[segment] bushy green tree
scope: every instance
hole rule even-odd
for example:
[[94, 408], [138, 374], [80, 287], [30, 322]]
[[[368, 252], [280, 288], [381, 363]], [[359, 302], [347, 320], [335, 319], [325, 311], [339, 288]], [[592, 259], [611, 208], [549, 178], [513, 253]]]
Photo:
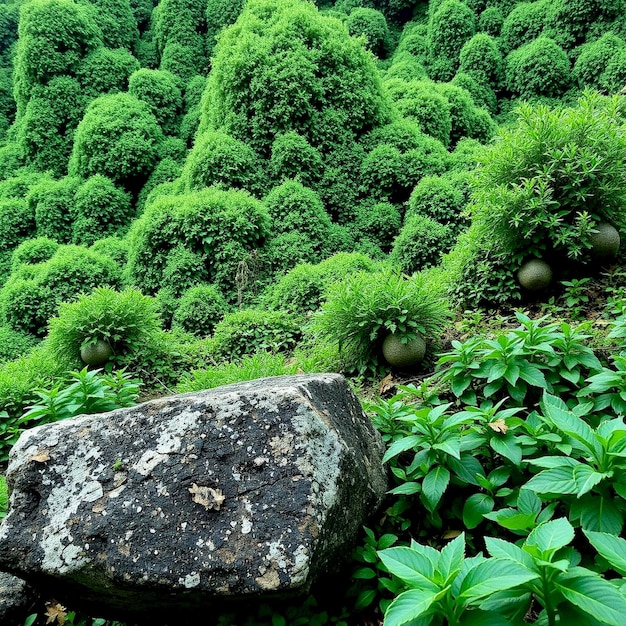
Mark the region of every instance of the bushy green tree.
[[161, 127], [164, 133], [172, 135], [177, 132], [177, 118], [182, 105], [182, 97], [175, 76], [169, 72], [162, 70], [153, 70], [142, 68], [133, 73], [129, 79], [128, 92], [139, 100], [145, 102]]
[[488, 6], [478, 15], [478, 31], [497, 38], [500, 34], [504, 21], [504, 17], [499, 7], [497, 6]]
[[174, 314], [172, 323], [173, 327], [181, 329], [199, 336], [207, 336], [211, 335], [215, 327], [222, 319], [228, 310], [228, 305], [222, 294], [212, 285], [198, 285], [187, 290], [182, 296]]
[[16, 111], [15, 101], [13, 95], [12, 72], [10, 68], [0, 68], [0, 141], [4, 139], [7, 130], [14, 120]]
[[200, 252], [194, 251], [186, 248], [183, 244], [179, 244], [167, 254], [161, 284], [163, 288], [170, 291], [176, 298], [180, 298], [184, 292], [193, 287], [201, 284], [209, 280], [209, 275], [207, 265], [205, 262], [205, 255]]
[[23, 198], [5, 198], [0, 200], [0, 285], [8, 275], [11, 261], [11, 255], [14, 249], [23, 241], [33, 236], [35, 227], [33, 213], [28, 204]]
[[425, 28], [424, 32], [420, 32], [412, 29], [407, 35], [404, 31], [401, 37], [396, 50], [396, 55], [408, 53], [417, 61], [423, 64], [427, 64], [429, 57], [429, 50], [430, 50], [428, 34]]
[[612, 55], [608, 61], [605, 69], [600, 76], [599, 81], [599, 85], [605, 93], [612, 94], [620, 93], [623, 88], [626, 84], [626, 49], [620, 49]]
[[482, 107], [489, 111], [491, 114], [495, 114], [497, 110], [497, 98], [493, 89], [488, 85], [478, 82], [474, 77], [459, 71], [452, 80], [451, 84], [466, 90], [471, 96], [474, 102], [477, 107]]
[[78, 177], [65, 177], [56, 181], [44, 180], [32, 187], [28, 193], [27, 200], [35, 218], [37, 235], [50, 238], [60, 243], [69, 243], [72, 239], [72, 230], [74, 217], [75, 195], [81, 181]]
[[375, 243], [382, 251], [386, 253], [390, 252], [392, 243], [400, 230], [402, 222], [402, 217], [400, 211], [396, 205], [386, 202], [372, 204], [366, 203], [361, 205], [359, 208], [355, 225], [360, 235], [364, 238]]
[[28, 265], [37, 264], [46, 261], [52, 257], [58, 249], [59, 245], [56, 241], [47, 237], [35, 237], [24, 241], [18, 246], [13, 251], [11, 259], [11, 271], [16, 272], [21, 265]]
[[544, 29], [550, 9], [550, 0], [536, 0], [532, 2], [521, 2], [511, 11], [504, 21], [501, 32], [500, 39], [500, 45], [505, 55], [509, 53], [510, 51], [529, 43], [541, 35]]
[[227, 189], [231, 188], [244, 189], [252, 193], [258, 192], [263, 180], [260, 160], [251, 148], [243, 142], [221, 131], [207, 131], [198, 136], [185, 164], [183, 176], [186, 186], [190, 191], [202, 189], [211, 186]]
[[125, 48], [112, 49], [101, 46], [86, 56], [77, 69], [77, 78], [85, 95], [92, 98], [105, 94], [126, 91], [128, 87], [128, 81], [131, 74], [139, 69], [139, 61]]
[[514, 94], [523, 98], [529, 98], [536, 96], [559, 97], [567, 90], [571, 81], [570, 63], [566, 53], [550, 38], [542, 36], [514, 50], [506, 58], [506, 81], [508, 89]]
[[412, 215], [424, 215], [446, 225], [450, 225], [456, 235], [463, 227], [464, 218], [460, 215], [466, 207], [468, 202], [468, 190], [462, 184], [461, 180], [451, 176], [434, 177], [425, 177], [417, 184], [410, 197], [406, 214], [407, 218]]
[[387, 70], [384, 75], [385, 82], [391, 79], [399, 79], [408, 82], [415, 80], [427, 79], [427, 74], [424, 64], [407, 53], [402, 53], [393, 57], [392, 64]]
[[572, 72], [574, 78], [580, 87], [587, 87], [595, 89], [600, 89], [600, 77], [607, 68], [616, 53], [626, 48], [626, 44], [623, 39], [609, 32], [605, 34], [597, 40], [583, 45], [574, 65]]
[[137, 199], [137, 213], [139, 214], [144, 210], [149, 194], [157, 187], [163, 183], [170, 183], [178, 179], [182, 173], [182, 168], [180, 164], [170, 157], [166, 157], [159, 162], [146, 182], [141, 191]]
[[101, 30], [104, 45], [112, 49], [119, 48], [132, 49], [139, 36], [136, 20], [129, 0], [88, 0], [94, 9], [94, 16]]
[[133, 223], [129, 236], [129, 275], [134, 284], [146, 293], [156, 293], [162, 285], [164, 271], [171, 251], [180, 245], [192, 252], [202, 255], [207, 273], [208, 281], [216, 283], [221, 288], [223, 283], [232, 290], [234, 285], [237, 265], [251, 251], [261, 247], [269, 231], [269, 217], [263, 205], [246, 192], [235, 190], [225, 191], [213, 187], [185, 195], [159, 197], [148, 205], [142, 216]]
[[444, 0], [432, 16], [429, 23], [430, 58], [432, 77], [438, 80], [449, 81], [454, 75], [458, 67], [459, 55], [464, 44], [476, 34], [476, 17], [473, 10], [459, 0]]
[[180, 78], [182, 86], [191, 78], [199, 73], [207, 71], [207, 61], [204, 52], [204, 42], [201, 34], [195, 33], [188, 44], [182, 44], [177, 41], [172, 41], [167, 43], [161, 55], [159, 69], [170, 72]]
[[133, 216], [130, 195], [118, 187], [109, 179], [100, 175], [94, 175], [87, 180], [77, 189], [74, 202], [72, 230], [72, 240], [74, 244], [90, 245], [102, 238], [118, 234], [128, 226]]
[[221, 32], [223, 28], [234, 23], [240, 14], [244, 6], [245, 0], [207, 0], [206, 5], [207, 45], [207, 51], [210, 56], [212, 53], [217, 35]]
[[47, 84], [53, 77], [75, 74], [83, 58], [101, 44], [100, 31], [89, 6], [77, 4], [71, 0], [33, 0], [22, 5], [20, 12], [19, 33], [15, 63], [15, 94], [19, 112], [23, 112], [35, 86]]
[[357, 138], [388, 119], [389, 112], [372, 59], [359, 43], [348, 36], [344, 26], [338, 20], [322, 17], [313, 5], [295, 0], [250, 0], [235, 24], [224, 31], [217, 46], [204, 101], [201, 131], [207, 128], [221, 129], [247, 144], [261, 156], [269, 156], [275, 135], [293, 130], [301, 135], [323, 155]]
[[86, 101], [78, 81], [68, 76], [60, 76], [51, 79], [46, 85], [38, 85], [34, 87], [19, 125], [18, 138], [27, 163], [42, 171], [49, 171], [58, 176], [66, 175], [68, 168], [68, 160], [72, 150], [73, 135], [83, 115]]
[[162, 132], [148, 106], [130, 94], [122, 93], [102, 96], [93, 101], [88, 107], [84, 117], [77, 128], [69, 166], [70, 174], [87, 178], [96, 174], [101, 174], [132, 191], [138, 191], [158, 161]]
[[273, 181], [279, 183], [285, 180], [297, 177], [304, 185], [314, 187], [322, 177], [323, 165], [322, 157], [317, 149], [310, 145], [306, 139], [294, 131], [290, 131], [276, 137], [272, 145], [269, 166], [269, 172]]
[[503, 81], [503, 58], [501, 53], [494, 38], [484, 33], [478, 33], [468, 41], [464, 45], [460, 52], [460, 57], [459, 72], [467, 74], [476, 79], [479, 83], [489, 85], [492, 89], [497, 90], [501, 88]]
[[8, 68], [11, 64], [14, 48], [18, 35], [19, 11], [19, 5], [16, 1], [9, 3], [4, 3], [0, 5], [0, 66]]
[[379, 11], [369, 8], [355, 8], [350, 13], [346, 22], [350, 35], [355, 36], [364, 36], [367, 49], [380, 58], [384, 58], [390, 46], [390, 34], [385, 16]]

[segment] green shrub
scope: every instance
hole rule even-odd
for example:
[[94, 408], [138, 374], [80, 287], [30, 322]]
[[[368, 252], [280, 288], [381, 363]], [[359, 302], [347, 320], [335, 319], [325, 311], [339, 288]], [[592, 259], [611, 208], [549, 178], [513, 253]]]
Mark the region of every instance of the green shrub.
[[111, 259], [122, 269], [126, 264], [128, 256], [128, 242], [125, 238], [113, 237], [107, 237], [97, 241], [91, 245], [89, 249], [97, 254], [105, 256]]
[[536, 96], [558, 97], [566, 91], [570, 84], [570, 64], [566, 53], [552, 39], [542, 36], [529, 43], [522, 46], [511, 52], [506, 59], [506, 79], [508, 90], [522, 98], [530, 98]]
[[455, 75], [450, 84], [466, 90], [470, 95], [476, 107], [482, 107], [492, 114], [495, 114], [497, 110], [497, 100], [496, 95], [493, 89], [487, 85], [479, 83], [475, 78], [469, 75], [460, 72]]
[[439, 264], [443, 254], [447, 252], [452, 248], [455, 239], [453, 230], [449, 225], [445, 225], [432, 218], [422, 214], [412, 214], [407, 217], [403, 226], [393, 244], [393, 248], [390, 259], [401, 268], [404, 273], [410, 274]]
[[330, 288], [326, 302], [315, 319], [312, 331], [313, 335], [338, 346], [348, 371], [365, 372], [369, 370], [377, 370], [381, 363], [380, 349], [385, 336], [390, 333], [398, 334], [408, 339], [421, 335], [429, 345], [434, 345], [449, 316], [449, 309], [434, 285], [429, 283], [423, 273], [406, 279], [395, 272], [385, 271], [374, 273], [357, 273], [335, 284]]
[[470, 8], [459, 0], [444, 0], [433, 14], [428, 27], [430, 42], [430, 55], [431, 77], [437, 80], [450, 81], [458, 69], [459, 55], [464, 44], [476, 34], [476, 16]]
[[[129, 276], [132, 282], [144, 292], [154, 294], [162, 287], [163, 274], [170, 252], [180, 245], [190, 251], [201, 255], [208, 272], [207, 281], [215, 284], [218, 279], [224, 282], [217, 285], [223, 292], [226, 286], [231, 290], [234, 283], [236, 266], [249, 252], [262, 246], [269, 229], [269, 217], [263, 205], [245, 192], [234, 190], [224, 191], [214, 188], [208, 188], [198, 192], [177, 196], [162, 196], [149, 203], [143, 215], [134, 222], [129, 233]], [[226, 272], [220, 276], [222, 266]], [[237, 250], [228, 246], [238, 246]]]
[[234, 23], [239, 16], [245, 3], [245, 0], [207, 0], [206, 5], [207, 41], [207, 52], [210, 57], [215, 45], [215, 39], [222, 29]]
[[355, 8], [350, 13], [346, 22], [347, 27], [350, 35], [358, 37], [364, 36], [367, 49], [380, 58], [384, 58], [389, 49], [390, 43], [390, 34], [385, 16], [379, 11], [369, 8]]
[[399, 55], [395, 55], [392, 64], [387, 70], [384, 75], [385, 82], [391, 79], [399, 79], [406, 82], [417, 80], [423, 80], [428, 78], [426, 69], [422, 63], [407, 53]]
[[162, 139], [162, 132], [148, 106], [128, 93], [120, 93], [100, 97], [91, 102], [75, 133], [74, 144], [69, 167], [71, 174], [86, 178], [98, 174], [105, 176], [128, 189], [138, 191], [156, 164]]
[[11, 261], [11, 272], [17, 272], [21, 265], [29, 265], [36, 264], [47, 261], [55, 254], [59, 247], [58, 242], [46, 237], [35, 237], [37, 238], [28, 239], [23, 242], [13, 250]]
[[84, 93], [91, 99], [105, 94], [122, 92], [127, 90], [129, 77], [140, 68], [138, 60], [127, 50], [123, 48], [112, 49], [104, 47], [99, 47], [82, 60], [78, 68], [76, 77]]
[[612, 55], [607, 64], [605, 69], [600, 76], [599, 81], [600, 86], [607, 94], [616, 94], [620, 93], [626, 83], [626, 49], [620, 49]]
[[251, 193], [258, 193], [262, 182], [261, 164], [254, 152], [244, 143], [220, 131], [209, 131], [198, 136], [185, 164], [183, 175], [187, 189], [191, 191], [198, 190], [211, 186], [226, 189], [243, 189]]
[[13, 97], [12, 74], [11, 69], [0, 67], [0, 139], [4, 139], [9, 126], [13, 123], [16, 111], [16, 105]]
[[89, 0], [94, 7], [94, 14], [102, 33], [104, 45], [110, 48], [125, 48], [132, 49], [139, 36], [136, 21], [134, 17], [130, 0]]
[[20, 168], [24, 167], [24, 157], [23, 150], [20, 144], [14, 140], [0, 148], [0, 181], [3, 181], [11, 177], [16, 175]]
[[19, 198], [6, 198], [0, 200], [0, 251], [5, 251], [10, 252], [26, 239], [30, 238], [34, 235], [35, 225], [34, 212], [27, 201]]
[[162, 70], [154, 70], [143, 68], [133, 73], [129, 78], [128, 89], [129, 93], [147, 104], [165, 134], [172, 135], [176, 133], [178, 125], [178, 116], [182, 106], [182, 96], [175, 76], [169, 72]]
[[189, 44], [182, 44], [175, 41], [167, 43], [161, 56], [161, 61], [159, 69], [170, 72], [179, 78], [181, 82], [181, 86], [191, 78], [201, 72], [206, 71], [206, 57], [204, 51], [203, 38], [199, 34], [194, 32]]
[[542, 34], [549, 12], [550, 0], [537, 0], [533, 2], [521, 2], [513, 9], [505, 19], [501, 29], [500, 44], [502, 50], [505, 55], [511, 51], [533, 41]]
[[116, 186], [111, 180], [104, 176], [94, 174], [76, 190], [74, 209], [74, 219], [72, 227], [72, 240], [74, 244], [91, 245], [100, 239], [120, 233], [129, 225], [133, 215], [130, 195]]
[[288, 179], [298, 178], [304, 186], [314, 187], [322, 177], [323, 161], [319, 151], [310, 145], [305, 138], [293, 130], [276, 137], [272, 145], [269, 163], [269, 173], [273, 181], [279, 184]]
[[297, 231], [291, 232], [282, 232], [268, 239], [262, 254], [262, 260], [264, 272], [269, 280], [283, 275], [298, 265], [304, 263], [318, 263], [323, 257], [323, 253], [320, 249], [320, 244], [310, 239], [306, 233]]
[[22, 148], [26, 163], [41, 171], [49, 171], [56, 176], [61, 176], [67, 173], [68, 159], [72, 150], [73, 134], [83, 115], [86, 99], [77, 80], [68, 76], [54, 77], [44, 86], [36, 85], [32, 90], [32, 96], [24, 108], [24, 115], [18, 128], [17, 138]]
[[412, 31], [408, 34], [402, 34], [401, 38], [397, 47], [396, 54], [408, 53], [421, 63], [426, 64], [429, 57], [429, 40], [426, 32], [420, 32]]
[[464, 44], [460, 52], [459, 72], [464, 73], [471, 76], [481, 84], [487, 85], [496, 90], [500, 89], [503, 83], [504, 74], [503, 69], [503, 57], [494, 38], [484, 33], [478, 33]]
[[172, 292], [176, 297], [180, 297], [187, 290], [208, 280], [208, 273], [205, 263], [205, 256], [199, 252], [191, 251], [180, 244], [172, 249], [167, 256], [162, 279], [162, 286]]
[[195, 39], [206, 32], [205, 10], [206, 4], [195, 0], [165, 0], [159, 3], [153, 14], [153, 24], [154, 37], [159, 51], [163, 53], [166, 47], [171, 44], [186, 45], [193, 45]]
[[609, 32], [605, 34], [597, 40], [583, 45], [576, 61], [573, 67], [572, 73], [574, 78], [580, 87], [587, 87], [595, 89], [600, 89], [600, 77], [610, 64], [614, 55], [622, 50], [626, 49], [626, 44], [623, 39]]
[[34, 337], [18, 332], [7, 326], [0, 326], [0, 364], [14, 360], [30, 352], [39, 342]]
[[482, 11], [478, 17], [478, 31], [497, 38], [500, 34], [504, 23], [504, 18], [500, 9], [498, 6], [489, 6]]
[[173, 316], [172, 326], [194, 334], [198, 336], [207, 336], [211, 335], [216, 325], [228, 311], [228, 305], [222, 294], [212, 285], [198, 285], [187, 290], [182, 296]]
[[195, 75], [190, 78], [185, 87], [184, 92], [184, 111], [187, 112], [194, 108], [199, 107], [201, 103], [202, 96], [206, 86], [207, 78], [202, 75]]
[[113, 348], [112, 363], [125, 363], [129, 354], [140, 359], [142, 351], [148, 348], [160, 326], [154, 299], [143, 295], [137, 290], [129, 289], [119, 292], [107, 287], [101, 287], [86, 295], [82, 295], [74, 302], [61, 304], [57, 316], [49, 320], [49, 333], [46, 341], [49, 349], [60, 361], [71, 367], [81, 364], [80, 349], [101, 339]]
[[292, 350], [301, 336], [300, 319], [282, 311], [277, 312], [262, 310], [247, 309], [227, 314], [215, 327], [213, 337], [215, 354], [228, 359], [234, 359], [264, 351], [279, 352]]
[[141, 215], [148, 201], [151, 192], [164, 183], [171, 183], [178, 180], [182, 173], [182, 166], [176, 161], [170, 157], [165, 157], [157, 165], [143, 187], [137, 199], [137, 213]]
[[0, 182], [0, 199], [17, 198], [26, 198], [30, 189], [36, 184], [43, 181], [51, 182], [52, 180], [49, 174], [34, 171], [29, 168], [24, 167], [20, 168], [10, 176]]
[[253, 0], [247, 2], [236, 24], [224, 30], [216, 47], [203, 104], [203, 120], [199, 130], [220, 129], [251, 147], [257, 154], [267, 157], [276, 136], [294, 129], [323, 154], [343, 146], [388, 119], [390, 114], [372, 58], [359, 42], [349, 37], [344, 25], [337, 20], [322, 17], [313, 4], [292, 0]]
[[396, 148], [399, 152], [404, 153], [410, 150], [421, 148], [423, 143], [424, 135], [419, 126], [416, 122], [408, 119], [402, 119], [374, 129], [363, 138], [361, 143], [366, 150], [370, 151], [379, 146], [385, 144]]
[[56, 311], [60, 303], [71, 301], [81, 293], [89, 292], [96, 287], [106, 285], [117, 287], [120, 282], [120, 270], [111, 259], [77, 246], [61, 246], [51, 259], [36, 266], [36, 271], [24, 279], [18, 273], [10, 278], [0, 291], [0, 316], [6, 324], [15, 330], [38, 336], [44, 336], [48, 320]]
[[443, 224], [450, 225], [455, 233], [462, 229], [464, 221], [461, 214], [468, 203], [467, 190], [463, 188], [461, 179], [448, 176], [435, 177], [429, 176], [423, 178], [414, 189], [410, 197], [406, 214], [407, 217], [414, 215], [424, 215]]
[[362, 204], [359, 208], [355, 225], [362, 236], [378, 244], [383, 252], [389, 252], [393, 241], [400, 231], [402, 221], [402, 217], [398, 208], [392, 204], [383, 202], [371, 205], [367, 204]]
[[343, 252], [335, 255], [316, 265], [306, 263], [296, 266], [276, 283], [266, 289], [261, 299], [263, 306], [274, 311], [284, 310], [295, 315], [300, 315], [317, 310], [325, 298], [326, 291], [329, 285], [353, 273], [364, 271], [372, 272], [380, 266], [374, 261], [361, 253], [349, 253]]
[[292, 375], [297, 373], [298, 367], [294, 364], [288, 365], [283, 354], [279, 353], [275, 354], [270, 352], [260, 352], [251, 356], [247, 356], [233, 363], [223, 363], [207, 369], [197, 369], [183, 375], [177, 386], [177, 393], [195, 392], [231, 384], [275, 376]]

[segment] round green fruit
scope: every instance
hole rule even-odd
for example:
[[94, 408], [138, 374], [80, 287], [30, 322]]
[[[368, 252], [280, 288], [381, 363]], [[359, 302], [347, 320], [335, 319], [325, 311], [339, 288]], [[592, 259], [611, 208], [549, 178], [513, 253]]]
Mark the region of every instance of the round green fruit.
[[518, 273], [517, 277], [521, 286], [530, 291], [539, 291], [544, 289], [550, 284], [552, 277], [552, 271], [548, 263], [539, 259], [532, 259], [523, 264]]
[[383, 355], [388, 364], [395, 368], [409, 367], [413, 366], [421, 362], [425, 356], [426, 348], [425, 341], [419, 336], [409, 340], [406, 344], [402, 342], [402, 338], [398, 335], [390, 334], [385, 338], [382, 348]]
[[592, 256], [602, 259], [610, 258], [616, 256], [620, 245], [620, 237], [619, 233], [615, 227], [608, 223], [600, 223], [595, 227], [595, 231], [591, 235], [591, 252]]
[[98, 340], [94, 343], [87, 344], [80, 349], [80, 355], [83, 362], [88, 365], [99, 366], [107, 362], [112, 355], [113, 351], [109, 343], [103, 340]]

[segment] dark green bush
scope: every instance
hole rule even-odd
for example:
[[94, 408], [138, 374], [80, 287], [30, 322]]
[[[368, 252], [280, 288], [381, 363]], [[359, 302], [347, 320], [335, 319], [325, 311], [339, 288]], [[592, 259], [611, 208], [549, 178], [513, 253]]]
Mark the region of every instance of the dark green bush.
[[459, 72], [470, 75], [480, 83], [489, 86], [496, 91], [502, 87], [504, 76], [502, 54], [494, 38], [484, 33], [478, 33], [468, 41], [464, 45], [460, 52]]
[[429, 24], [429, 31], [431, 77], [437, 80], [448, 81], [452, 79], [458, 67], [460, 52], [465, 43], [476, 34], [476, 16], [470, 8], [459, 0], [444, 0], [433, 14]]
[[74, 218], [72, 226], [72, 240], [74, 244], [90, 245], [103, 238], [115, 235], [124, 231], [132, 219], [133, 215], [130, 195], [118, 187], [108, 177], [96, 175], [91, 177], [77, 189], [74, 201]]
[[559, 97], [566, 91], [571, 82], [570, 71], [570, 64], [566, 53], [550, 38], [543, 36], [512, 51], [506, 58], [506, 82], [509, 90], [522, 98], [529, 98], [537, 96]]
[[61, 243], [69, 243], [72, 239], [72, 232], [75, 202], [75, 195], [81, 183], [80, 179], [76, 177], [65, 177], [55, 181], [44, 180], [33, 186], [29, 192], [27, 198], [28, 203], [35, 217], [36, 229], [38, 236], [47, 237]]
[[399, 42], [396, 54], [405, 53], [411, 54], [415, 59], [421, 63], [427, 63], [429, 56], [429, 40], [426, 32], [420, 32], [412, 31], [408, 34], [403, 34]]
[[163, 287], [170, 290], [176, 297], [180, 297], [185, 292], [192, 287], [207, 281], [209, 277], [204, 255], [199, 252], [191, 251], [180, 244], [170, 251], [167, 257], [163, 273], [162, 282]]
[[180, 78], [182, 86], [191, 78], [201, 72], [206, 72], [207, 61], [204, 51], [203, 38], [197, 33], [192, 33], [193, 35], [188, 44], [182, 44], [175, 41], [167, 43], [161, 56], [161, 61], [159, 69], [170, 72]]
[[269, 166], [269, 173], [273, 181], [279, 184], [287, 179], [298, 178], [303, 185], [314, 187], [322, 177], [323, 161], [319, 151], [310, 145], [305, 138], [293, 130], [276, 137], [272, 145]]
[[20, 123], [17, 137], [25, 157], [26, 163], [41, 171], [49, 171], [58, 177], [67, 173], [68, 161], [72, 148], [73, 134], [82, 117], [86, 100], [78, 81], [67, 76], [54, 77], [44, 86], [38, 85], [33, 87], [30, 99], [24, 109], [24, 115]]
[[331, 147], [336, 149], [339, 143], [337, 132], [343, 145], [387, 120], [390, 113], [382, 92], [379, 77], [369, 53], [356, 41], [348, 36], [346, 29], [339, 21], [321, 16], [314, 5], [296, 0], [250, 0], [246, 5], [237, 23], [224, 31], [216, 48], [203, 106], [204, 115], [201, 129], [218, 128], [244, 142], [260, 155], [269, 156], [275, 136], [293, 129], [324, 154]]
[[452, 80], [451, 84], [466, 90], [471, 96], [476, 106], [485, 108], [490, 114], [495, 114], [497, 110], [497, 100], [496, 95], [493, 89], [487, 85], [479, 83], [475, 78], [467, 74], [458, 72]]
[[[13, 97], [12, 72], [10, 68], [4, 68], [0, 67], [0, 140], [3, 140], [9, 127], [14, 121], [16, 110], [15, 102]], [[0, 12], [2, 7], [7, 5], [0, 5]]]
[[33, 236], [35, 228], [34, 212], [27, 202], [20, 198], [6, 198], [0, 200], [0, 251], [11, 251], [15, 248], [23, 241]]
[[137, 290], [129, 289], [119, 292], [110, 288], [100, 287], [89, 294], [80, 296], [76, 302], [64, 303], [59, 307], [57, 316], [50, 319], [47, 343], [49, 349], [59, 361], [73, 367], [81, 364], [80, 351], [82, 347], [100, 340], [106, 341], [113, 349], [112, 363], [123, 363], [131, 357], [141, 358], [141, 352], [149, 349], [160, 327], [154, 299], [143, 295]]
[[133, 12], [131, 4], [128, 0], [90, 0], [90, 4], [94, 6], [94, 16], [102, 33], [103, 42], [105, 46], [113, 49], [118, 48], [123, 48], [132, 49], [139, 36], [137, 25]]
[[149, 194], [157, 187], [163, 183], [167, 183], [175, 181], [182, 175], [182, 167], [178, 162], [169, 157], [160, 160], [143, 187], [137, 199], [137, 213], [139, 214], [144, 210]]
[[623, 39], [609, 32], [605, 34], [597, 40], [583, 45], [572, 70], [573, 76], [580, 87], [586, 87], [597, 89], [601, 87], [600, 82], [600, 78], [610, 64], [614, 55], [620, 51], [626, 49], [626, 44]]
[[351, 274], [362, 271], [373, 272], [381, 266], [365, 255], [357, 253], [347, 253], [343, 252], [335, 255], [316, 265], [306, 263], [296, 266], [276, 283], [267, 288], [261, 299], [263, 306], [274, 311], [283, 310], [295, 315], [301, 315], [314, 311], [320, 307], [326, 296], [326, 292], [329, 286], [336, 281], [342, 280]]
[[398, 208], [392, 204], [383, 202], [374, 204], [362, 204], [359, 208], [355, 225], [361, 235], [377, 244], [383, 252], [389, 252], [393, 241], [400, 231], [402, 221], [402, 217]]
[[74, 144], [69, 167], [71, 174], [87, 178], [96, 174], [101, 174], [130, 190], [138, 190], [158, 161], [162, 132], [148, 106], [128, 93], [120, 93], [98, 97], [90, 104], [75, 133]]
[[14, 360], [30, 352], [39, 342], [31, 336], [18, 332], [7, 326], [0, 326], [0, 364]]
[[[159, 197], [148, 205], [142, 216], [133, 223], [129, 236], [129, 275], [134, 284], [146, 293], [156, 293], [162, 285], [163, 274], [170, 251], [181, 245], [192, 252], [201, 254], [208, 272], [208, 280], [214, 284], [219, 268], [228, 258], [229, 244], [239, 244], [239, 254], [246, 254], [262, 245], [268, 233], [269, 219], [265, 206], [245, 192], [236, 190], [224, 191], [214, 188], [208, 188], [197, 192], [185, 195]], [[241, 260], [231, 251], [231, 261], [236, 264]], [[231, 278], [234, 283], [234, 270]]]
[[451, 226], [443, 224], [423, 214], [412, 214], [407, 217], [401, 230], [393, 245], [391, 260], [399, 266], [404, 273], [410, 274], [439, 264], [442, 256], [452, 248], [455, 238]]
[[107, 237], [97, 241], [90, 246], [90, 250], [100, 255], [102, 255], [111, 259], [117, 264], [119, 268], [123, 268], [126, 264], [128, 256], [128, 242], [125, 238], [113, 237]]
[[269, 278], [281, 276], [298, 265], [304, 263], [318, 263], [323, 256], [319, 243], [311, 240], [305, 232], [294, 231], [292, 232], [283, 232], [269, 238], [263, 250], [262, 259], [265, 271]]
[[59, 247], [57, 242], [49, 238], [40, 236], [35, 238], [25, 240], [16, 248], [13, 251], [11, 259], [11, 271], [16, 272], [21, 265], [30, 265], [40, 263], [48, 260], [55, 254]]
[[405, 176], [406, 170], [402, 155], [398, 149], [391, 145], [381, 144], [372, 150], [362, 162], [359, 178], [361, 190], [363, 194], [378, 201], [401, 202], [403, 197], [408, 195], [410, 183]]
[[0, 148], [0, 181], [3, 181], [15, 175], [20, 168], [24, 166], [25, 162], [22, 146], [17, 141], [11, 141]]
[[19, 3], [8, 3], [0, 5], [0, 66], [6, 67], [11, 66], [14, 49], [18, 34], [19, 12]]
[[154, 70], [143, 68], [133, 73], [129, 78], [128, 89], [129, 93], [147, 104], [165, 134], [172, 135], [176, 133], [178, 125], [178, 116], [182, 106], [182, 96], [175, 76], [169, 72], [162, 70]]
[[604, 71], [600, 76], [599, 81], [600, 86], [607, 94], [615, 94], [620, 93], [626, 83], [626, 49], [620, 49], [612, 55], [608, 62]]
[[264, 351], [277, 352], [291, 351], [301, 337], [301, 325], [298, 317], [287, 314], [283, 311], [273, 311], [249, 309], [227, 314], [215, 327], [213, 335], [215, 354], [228, 359], [234, 359]]
[[381, 12], [371, 8], [355, 8], [350, 13], [346, 22], [347, 27], [350, 35], [358, 37], [364, 35], [367, 49], [380, 58], [384, 58], [389, 50], [390, 44], [390, 34], [385, 16]]
[[217, 323], [221, 321], [228, 310], [228, 305], [222, 294], [212, 285], [198, 285], [187, 290], [182, 296], [173, 316], [172, 326], [194, 334], [198, 336], [207, 336], [211, 335]]
[[211, 186], [227, 189], [243, 189], [251, 193], [258, 193], [262, 182], [262, 174], [260, 161], [251, 148], [244, 143], [221, 131], [208, 131], [198, 136], [185, 165], [183, 175], [186, 187], [190, 191], [199, 190]]
[[460, 178], [447, 175], [438, 177], [429, 176], [422, 178], [411, 194], [406, 214], [407, 218], [413, 215], [423, 215], [431, 218], [443, 224], [450, 225], [455, 235], [463, 226], [464, 220], [461, 215], [468, 202], [468, 190], [463, 188]]
[[45, 332], [48, 320], [56, 311], [59, 303], [71, 301], [80, 294], [88, 292], [96, 287], [105, 285], [116, 287], [121, 283], [120, 270], [111, 259], [86, 249], [74, 246], [61, 246], [52, 258], [34, 267], [35, 271], [27, 278], [21, 278], [19, 273], [11, 277], [0, 291], [0, 316], [6, 324], [15, 330], [41, 337]]
[[222, 29], [234, 23], [240, 14], [244, 6], [245, 0], [207, 0], [206, 5], [207, 41], [207, 52], [210, 57], [215, 45], [215, 39]]
[[100, 32], [93, 17], [91, 7], [77, 4], [71, 0], [35, 0], [22, 5], [20, 12], [19, 31], [15, 62], [15, 93], [19, 111], [23, 112], [35, 86], [45, 84], [58, 75], [74, 75], [83, 58], [101, 44]]
[[504, 18], [500, 9], [498, 6], [489, 6], [482, 11], [478, 17], [478, 31], [483, 32], [493, 37], [498, 37], [500, 34], [503, 26]]
[[392, 64], [387, 70], [384, 75], [385, 82], [391, 79], [399, 79], [408, 82], [416, 80], [420, 80], [427, 79], [427, 71], [422, 63], [407, 53], [396, 54], [393, 59]]
[[138, 60], [125, 48], [112, 49], [104, 47], [98, 47], [82, 60], [77, 70], [77, 79], [80, 84], [84, 94], [91, 98], [105, 94], [126, 91], [128, 87], [128, 80], [132, 73], [138, 70], [140, 66]]
[[549, 12], [550, 0], [537, 0], [533, 2], [521, 2], [513, 9], [505, 19], [502, 28], [499, 42], [503, 52], [506, 55], [511, 51], [524, 45], [534, 40], [541, 35], [544, 29]]
[[184, 92], [184, 111], [186, 112], [193, 108], [200, 106], [203, 93], [206, 86], [207, 78], [202, 75], [195, 75], [190, 78], [185, 87]]

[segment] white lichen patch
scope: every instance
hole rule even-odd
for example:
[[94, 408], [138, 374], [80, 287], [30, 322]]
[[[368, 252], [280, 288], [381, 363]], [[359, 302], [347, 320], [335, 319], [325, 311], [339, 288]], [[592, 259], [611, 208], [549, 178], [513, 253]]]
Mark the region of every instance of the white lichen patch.
[[179, 578], [179, 584], [183, 585], [187, 589], [195, 588], [200, 585], [201, 580], [200, 573], [192, 572], [184, 577]]

